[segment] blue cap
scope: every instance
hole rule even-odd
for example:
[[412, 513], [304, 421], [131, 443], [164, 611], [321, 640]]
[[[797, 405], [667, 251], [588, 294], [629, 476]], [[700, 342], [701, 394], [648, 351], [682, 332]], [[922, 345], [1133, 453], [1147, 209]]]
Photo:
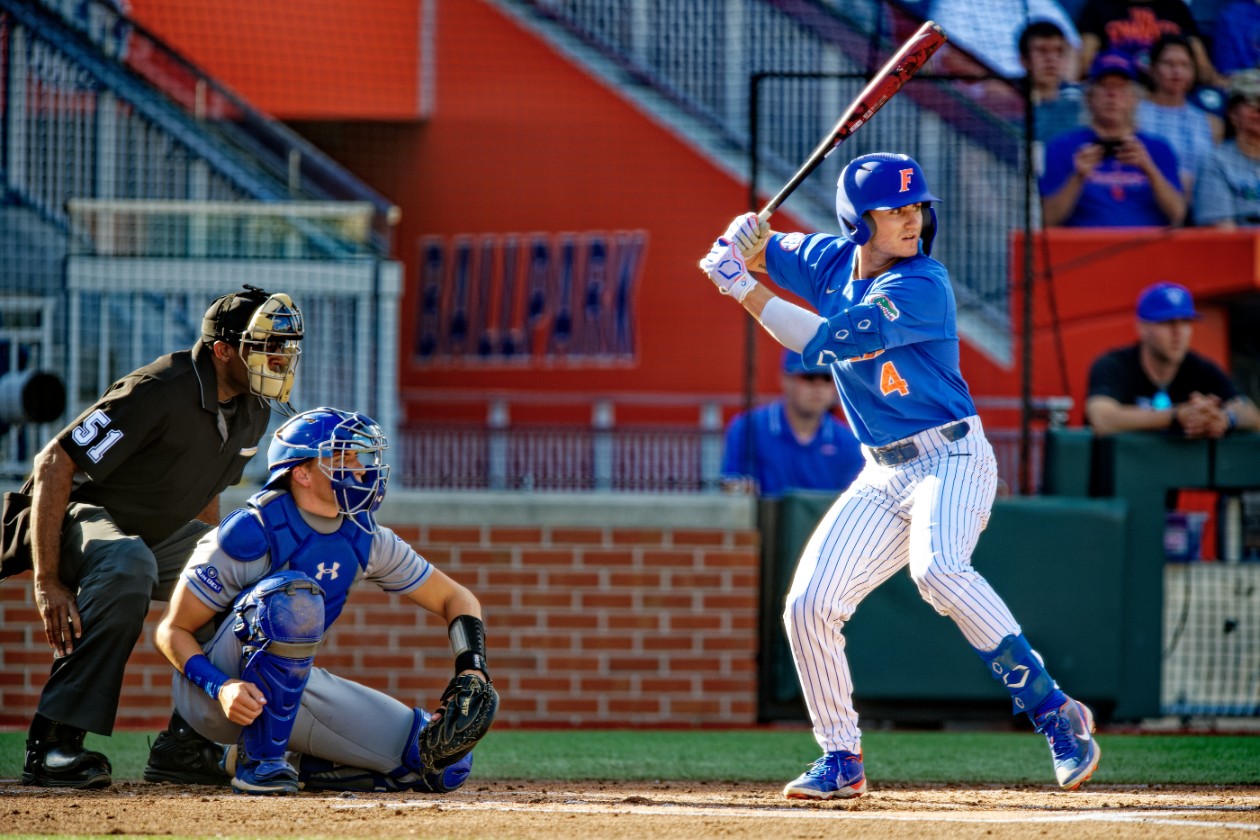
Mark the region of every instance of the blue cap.
[[811, 372], [800, 354], [790, 350], [785, 350], [782, 355], [781, 365], [782, 373], [790, 375], [802, 375]]
[[1199, 316], [1195, 309], [1192, 295], [1188, 289], [1178, 284], [1169, 282], [1161, 282], [1146, 288], [1139, 297], [1137, 307], [1137, 315], [1139, 319], [1149, 322], [1159, 322], [1182, 319], [1194, 319]]
[[1117, 50], [1106, 50], [1099, 53], [1092, 62], [1089, 73], [1089, 81], [1095, 82], [1108, 75], [1119, 75], [1132, 81], [1137, 80], [1138, 76], [1136, 67], [1132, 59], [1127, 53]]

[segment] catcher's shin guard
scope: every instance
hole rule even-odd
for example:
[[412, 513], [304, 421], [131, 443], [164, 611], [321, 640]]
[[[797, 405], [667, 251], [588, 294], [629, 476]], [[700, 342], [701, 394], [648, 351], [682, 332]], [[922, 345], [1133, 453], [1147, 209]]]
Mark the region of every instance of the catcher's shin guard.
[[261, 714], [241, 731], [241, 751], [232, 786], [239, 791], [253, 793], [284, 793], [297, 791], [297, 774], [284, 758], [315, 653], [322, 640], [324, 625], [323, 591], [315, 582], [300, 572], [284, 571], [261, 580], [236, 606], [237, 622], [233, 629], [243, 642], [241, 680], [255, 684], [263, 691], [266, 701]]

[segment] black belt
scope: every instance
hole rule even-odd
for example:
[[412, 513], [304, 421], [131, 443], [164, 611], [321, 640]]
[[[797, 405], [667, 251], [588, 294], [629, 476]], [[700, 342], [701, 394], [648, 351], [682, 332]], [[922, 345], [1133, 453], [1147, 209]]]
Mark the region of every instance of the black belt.
[[[905, 463], [919, 456], [919, 450], [914, 442], [908, 442], [871, 450], [872, 456], [876, 463], [885, 466], [893, 466]], [[963, 421], [939, 429], [939, 434], [951, 443], [963, 438], [969, 433], [970, 429], [969, 423]]]

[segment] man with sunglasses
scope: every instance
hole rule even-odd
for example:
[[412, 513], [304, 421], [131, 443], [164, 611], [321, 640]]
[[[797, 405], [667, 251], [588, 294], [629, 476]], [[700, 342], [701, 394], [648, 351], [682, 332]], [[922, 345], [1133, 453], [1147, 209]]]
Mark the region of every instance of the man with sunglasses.
[[[38, 453], [25, 491], [29, 496], [34, 597], [54, 660], [28, 735], [22, 783], [46, 787], [99, 788], [111, 785], [111, 763], [104, 754], [83, 748], [85, 733], [112, 734], [127, 659], [140, 635], [151, 601], [166, 600], [196, 542], [218, 521], [218, 494], [239, 480], [267, 428], [271, 403], [288, 404], [303, 335], [302, 316], [288, 295], [246, 286], [245, 290], [220, 297], [207, 309], [194, 347], [163, 356], [120, 379]], [[192, 782], [223, 779], [213, 747], [175, 720], [154, 746], [168, 760], [164, 780]]]
[[781, 363], [783, 396], [773, 402], [738, 415], [733, 419], [726, 432], [721, 473], [723, 489], [732, 492], [750, 492], [768, 499], [778, 498], [790, 490], [843, 491], [862, 468], [863, 461], [859, 443], [851, 431], [831, 413], [838, 401], [831, 373], [824, 370], [810, 371], [798, 352], [784, 350]]
[[1227, 374], [1211, 361], [1190, 350], [1194, 322], [1198, 317], [1190, 291], [1177, 283], [1161, 282], [1144, 289], [1139, 297], [1136, 310], [1137, 343], [1099, 356], [1090, 368], [1085, 409], [1086, 420], [1098, 436], [1133, 431], [1164, 431], [1192, 438], [1219, 438], [1236, 429], [1260, 430], [1260, 412], [1248, 398], [1240, 393]]
[[[848, 422], [863, 445], [864, 469], [822, 518], [801, 554], [782, 616], [815, 737], [824, 754], [782, 790], [786, 798], [821, 799], [860, 797], [867, 789], [859, 727], [842, 630], [865, 596], [905, 567], [924, 601], [955, 624], [986, 670], [1010, 692], [1015, 714], [1025, 713], [1049, 745], [1059, 786], [1074, 791], [1092, 775], [1100, 759], [1092, 711], [1060, 690], [1003, 600], [971, 563], [971, 554], [988, 519], [998, 485], [997, 462], [961, 373], [955, 300], [946, 267], [929, 256], [938, 221], [933, 196], [918, 162], [903, 154], [876, 153], [856, 157], [842, 170], [835, 195], [840, 234], [776, 234], [753, 213], [735, 218], [699, 265], [721, 292], [737, 300], [778, 342], [802, 354], [808, 365], [832, 372]], [[750, 267], [813, 305], [813, 311], [789, 302], [749, 275]], [[895, 667], [915, 669], [910, 655]]]

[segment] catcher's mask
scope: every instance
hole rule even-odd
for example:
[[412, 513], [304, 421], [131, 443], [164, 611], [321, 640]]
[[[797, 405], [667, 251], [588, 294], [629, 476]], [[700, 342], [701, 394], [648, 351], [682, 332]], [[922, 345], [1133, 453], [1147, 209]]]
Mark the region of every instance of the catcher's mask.
[[269, 476], [264, 488], [272, 487], [296, 465], [314, 459], [320, 470], [329, 477], [339, 512], [350, 517], [360, 528], [370, 533], [380, 531], [373, 515], [384, 499], [390, 468], [382, 459], [389, 442], [377, 422], [364, 414], [327, 407], [321, 407], [300, 413], [289, 419], [276, 431], [268, 449]]
[[872, 153], [854, 158], [842, 171], [837, 183], [836, 210], [842, 236], [860, 246], [869, 241], [873, 233], [866, 215], [870, 210], [887, 210], [917, 204], [926, 204], [921, 235], [924, 253], [930, 255], [937, 224], [936, 212], [929, 203], [941, 201], [928, 190], [926, 179], [919, 164], [906, 154]]
[[288, 403], [294, 383], [296, 370], [301, 351], [299, 344], [304, 334], [302, 315], [290, 297], [283, 293], [272, 294], [247, 284], [244, 291], [224, 296], [215, 301], [205, 314], [202, 327], [203, 339], [208, 343], [223, 341], [237, 347], [247, 369], [249, 387], [252, 393], [281, 404]]

